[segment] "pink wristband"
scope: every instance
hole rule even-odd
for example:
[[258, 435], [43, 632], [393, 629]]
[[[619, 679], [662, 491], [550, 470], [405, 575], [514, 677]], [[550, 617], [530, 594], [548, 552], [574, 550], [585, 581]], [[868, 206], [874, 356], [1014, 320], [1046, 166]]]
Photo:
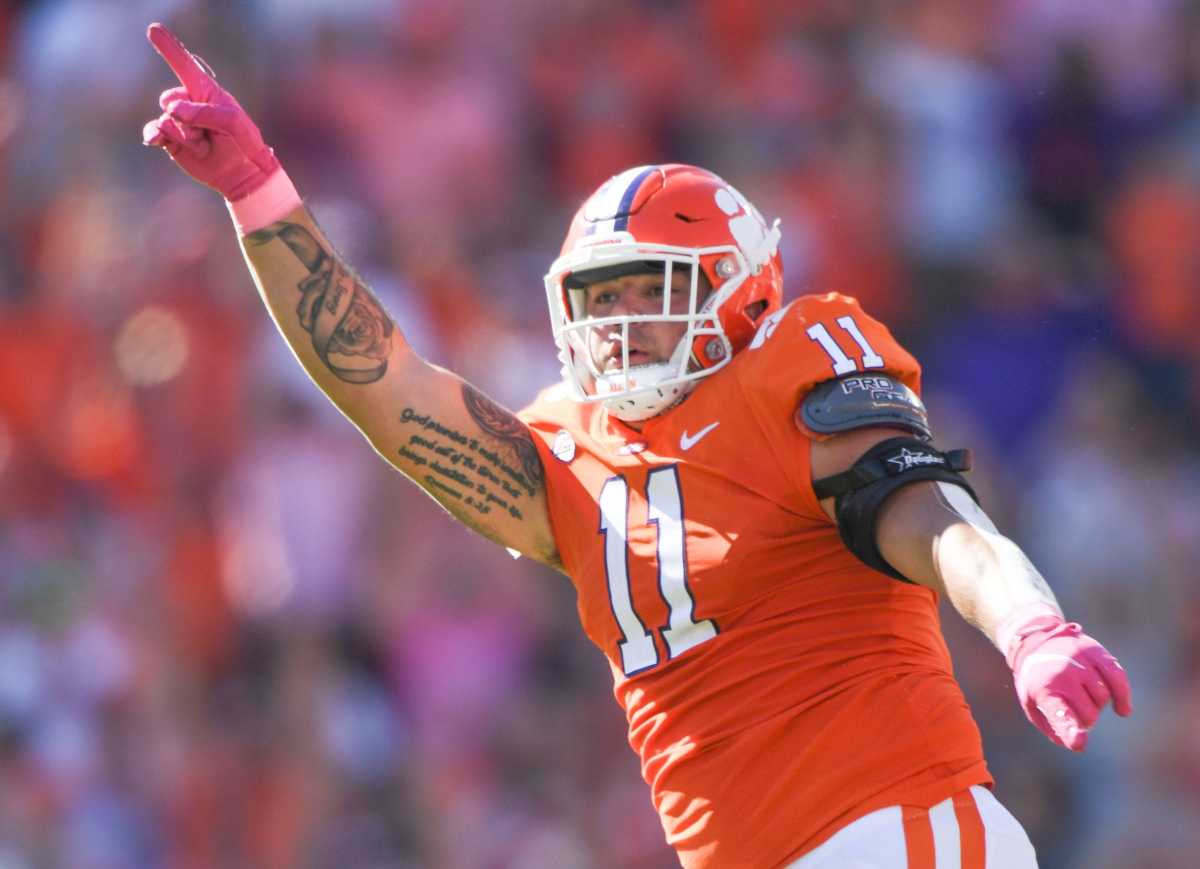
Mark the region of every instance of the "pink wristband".
[[1014, 642], [1020, 639], [1033, 628], [1047, 627], [1055, 622], [1061, 623], [1065, 621], [1055, 608], [1048, 603], [1036, 602], [1019, 607], [998, 626], [996, 633], [996, 641], [999, 648], [1012, 666], [1013, 648]]
[[278, 168], [258, 189], [236, 201], [227, 201], [227, 206], [239, 235], [244, 236], [279, 220], [302, 204], [302, 199], [291, 181], [282, 168]]

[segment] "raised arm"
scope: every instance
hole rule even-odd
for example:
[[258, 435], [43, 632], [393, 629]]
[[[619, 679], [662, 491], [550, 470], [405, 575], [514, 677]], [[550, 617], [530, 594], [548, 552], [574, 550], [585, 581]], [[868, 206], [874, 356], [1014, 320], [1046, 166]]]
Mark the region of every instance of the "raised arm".
[[498, 543], [550, 565], [560, 567], [549, 518], [543, 470], [529, 430], [516, 417], [457, 376], [418, 357], [362, 278], [342, 259], [314, 221], [253, 122], [232, 96], [217, 84], [210, 71], [163, 26], [155, 24], [147, 32], [151, 42], [178, 77], [182, 86], [165, 91], [160, 98], [161, 116], [147, 124], [142, 135], [147, 145], [163, 148], [190, 176], [226, 196], [251, 274], [278, 329], [309, 376], [388, 461], [425, 490], [458, 520]]
[[[1078, 624], [1066, 622], [1051, 588], [1015, 542], [1001, 534], [966, 489], [950, 482], [924, 479], [893, 489], [879, 505], [872, 524], [877, 552], [887, 566], [906, 579], [944, 593], [961, 616], [987, 636], [1007, 658], [1022, 707], [1030, 721], [1055, 743], [1079, 752], [1087, 746], [1088, 732], [1110, 700], [1119, 716], [1132, 714], [1129, 682], [1119, 663], [1101, 644], [1084, 633]], [[813, 477], [818, 479], [845, 472], [874, 447], [906, 433], [892, 429], [864, 428], [813, 445]], [[838, 521], [838, 508], [834, 497], [821, 502], [830, 518]], [[899, 446], [915, 456], [922, 446]], [[925, 447], [927, 454], [936, 458], [935, 451]]]

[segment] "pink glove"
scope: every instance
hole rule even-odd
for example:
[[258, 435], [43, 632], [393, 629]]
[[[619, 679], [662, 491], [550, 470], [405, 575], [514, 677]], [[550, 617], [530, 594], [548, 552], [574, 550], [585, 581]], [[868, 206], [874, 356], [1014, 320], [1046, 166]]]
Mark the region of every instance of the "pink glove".
[[239, 228], [249, 232], [280, 218], [302, 202], [271, 149], [264, 142], [260, 131], [234, 97], [219, 86], [205, 63], [191, 52], [162, 24], [154, 23], [146, 30], [149, 41], [179, 79], [182, 86], [168, 89], [161, 94], [158, 102], [164, 113], [143, 127], [143, 144], [165, 149], [175, 163], [196, 180], [217, 191], [229, 201]]
[[1083, 633], [1079, 624], [1066, 622], [1050, 605], [1038, 604], [1018, 610], [998, 628], [998, 642], [1013, 673], [1017, 694], [1029, 720], [1053, 742], [1074, 751], [1086, 749], [1089, 731], [1111, 698], [1116, 714], [1127, 717], [1132, 711], [1131, 692], [1127, 676], [1119, 663], [1100, 643]]

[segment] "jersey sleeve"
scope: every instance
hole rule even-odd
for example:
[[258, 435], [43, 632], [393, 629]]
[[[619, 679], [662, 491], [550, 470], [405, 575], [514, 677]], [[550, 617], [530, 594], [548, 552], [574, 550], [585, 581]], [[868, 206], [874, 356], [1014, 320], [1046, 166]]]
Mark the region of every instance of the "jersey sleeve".
[[569, 463], [574, 456], [577, 444], [584, 435], [585, 425], [579, 405], [567, 398], [561, 383], [543, 390], [533, 402], [518, 412], [517, 416], [528, 428], [542, 464], [547, 491], [547, 500], [551, 529], [559, 556], [567, 573], [573, 576], [577, 567], [573, 557], [576, 549], [565, 536], [570, 524], [562, 519], [580, 498], [580, 488], [570, 472]]
[[853, 374], [885, 374], [895, 378], [920, 395], [920, 367], [915, 358], [899, 344], [887, 328], [864, 311], [856, 299], [837, 293], [802, 297], [767, 319], [745, 351], [747, 358], [738, 368], [740, 385], [756, 418], [813, 515], [827, 518], [811, 488], [810, 443], [832, 436], [809, 430], [798, 418], [797, 410], [806, 395], [821, 382]]

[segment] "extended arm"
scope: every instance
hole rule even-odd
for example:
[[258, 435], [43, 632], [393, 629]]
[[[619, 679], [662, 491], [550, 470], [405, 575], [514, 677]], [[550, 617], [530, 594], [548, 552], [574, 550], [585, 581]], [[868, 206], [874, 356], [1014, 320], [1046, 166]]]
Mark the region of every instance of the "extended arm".
[[881, 507], [876, 536], [882, 554], [899, 572], [914, 582], [931, 587], [947, 597], [962, 617], [1000, 647], [999, 629], [1013, 613], [1035, 606], [1043, 606], [1061, 615], [1061, 610], [1050, 586], [1021, 549], [1012, 540], [1000, 534], [988, 516], [962, 488], [946, 483], [923, 482], [900, 489]]
[[559, 566], [549, 522], [542, 466], [528, 429], [516, 417], [456, 375], [418, 357], [367, 285], [340, 257], [303, 206], [280, 220], [241, 238], [248, 266], [276, 325], [311, 378], [387, 460], [425, 490], [462, 523], [504, 545], [555, 567]]
[[512, 414], [455, 375], [418, 357], [367, 285], [337, 253], [305, 207], [254, 124], [229, 93], [218, 86], [210, 71], [162, 25], [151, 25], [148, 36], [183, 85], [164, 92], [159, 102], [164, 114], [145, 126], [144, 143], [164, 149], [189, 175], [227, 197], [249, 268], [275, 324], [310, 377], [362, 432], [380, 454], [432, 496], [458, 520], [495, 541], [557, 568], [559, 564], [549, 519], [543, 470], [529, 430]]
[[[965, 489], [948, 482], [918, 481], [893, 491], [879, 508], [874, 530], [879, 552], [892, 568], [909, 580], [943, 592], [963, 618], [980, 630], [1003, 652], [1013, 673], [1018, 696], [1030, 721], [1055, 742], [1078, 752], [1086, 747], [1087, 734], [1110, 699], [1118, 715], [1129, 715], [1132, 710], [1129, 683], [1118, 661], [1076, 624], [1066, 622], [1050, 587], [1018, 546], [1000, 533]], [[813, 446], [814, 480], [843, 471], [874, 445], [904, 433], [891, 429], [867, 428], [845, 433]], [[822, 503], [828, 515], [836, 520], [836, 506], [832, 497]]]

